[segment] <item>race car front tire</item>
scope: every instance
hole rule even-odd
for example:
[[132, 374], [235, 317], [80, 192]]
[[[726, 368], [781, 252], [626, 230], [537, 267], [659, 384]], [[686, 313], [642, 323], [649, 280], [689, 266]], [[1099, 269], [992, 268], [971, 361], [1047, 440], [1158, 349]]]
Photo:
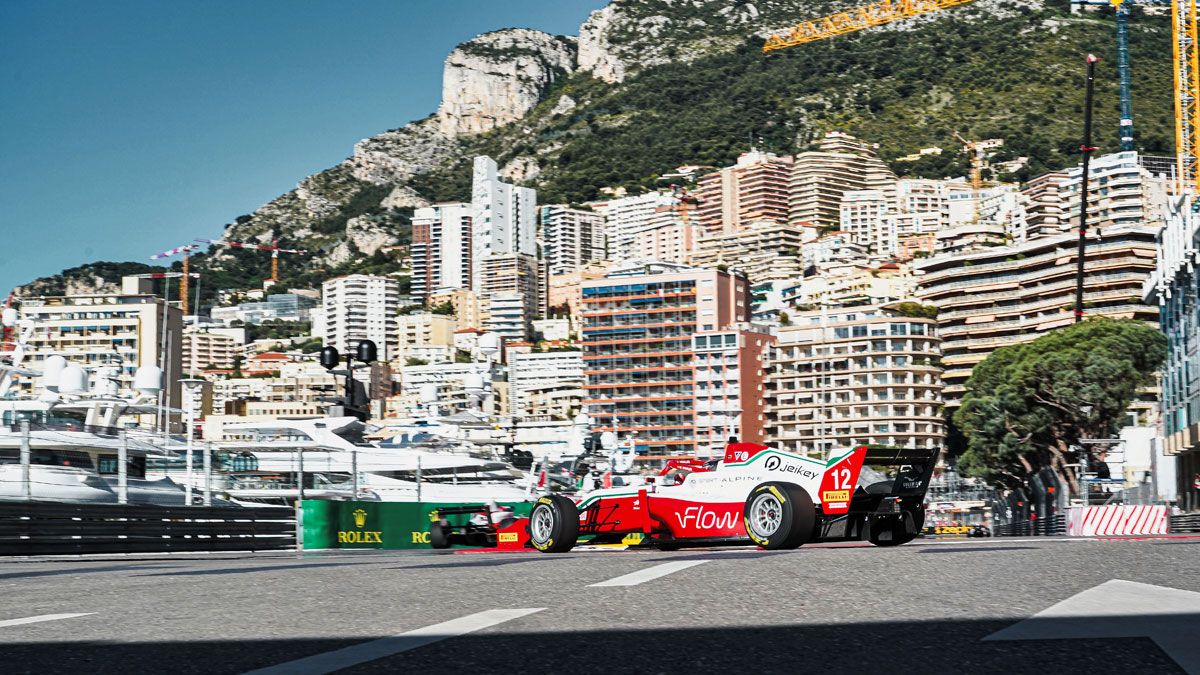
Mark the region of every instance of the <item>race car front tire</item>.
[[530, 544], [540, 552], [557, 553], [570, 551], [577, 541], [579, 529], [579, 513], [574, 501], [560, 495], [549, 495], [538, 498], [530, 512], [529, 521]]
[[768, 550], [795, 549], [810, 540], [816, 523], [816, 512], [812, 499], [802, 487], [791, 483], [779, 482], [768, 482], [755, 487], [747, 498], [743, 512], [743, 521], [747, 534], [754, 543]]

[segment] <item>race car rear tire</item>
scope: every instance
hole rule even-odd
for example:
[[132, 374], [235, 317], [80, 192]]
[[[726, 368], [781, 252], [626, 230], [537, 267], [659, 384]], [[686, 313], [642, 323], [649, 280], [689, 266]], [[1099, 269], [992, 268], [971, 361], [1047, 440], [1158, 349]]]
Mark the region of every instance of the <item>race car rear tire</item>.
[[574, 501], [560, 495], [549, 495], [538, 498], [530, 512], [529, 521], [530, 544], [540, 552], [557, 553], [570, 551], [577, 541], [579, 530], [579, 513]]
[[432, 522], [429, 529], [429, 541], [433, 549], [443, 549], [450, 548], [451, 544], [449, 539], [450, 529], [449, 521], [443, 520]]
[[816, 512], [812, 499], [804, 489], [795, 484], [782, 482], [768, 482], [760, 485], [752, 490], [745, 503], [743, 513], [743, 522], [747, 534], [754, 543], [768, 550], [794, 549], [810, 540], [816, 523]]

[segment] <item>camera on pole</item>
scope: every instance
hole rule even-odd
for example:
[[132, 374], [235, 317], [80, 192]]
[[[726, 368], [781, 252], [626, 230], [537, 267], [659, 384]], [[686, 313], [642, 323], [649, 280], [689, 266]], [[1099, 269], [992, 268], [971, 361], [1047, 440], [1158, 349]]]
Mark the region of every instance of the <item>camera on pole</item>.
[[[373, 341], [364, 339], [358, 342], [354, 351], [345, 355], [346, 367], [342, 408], [345, 413], [365, 422], [369, 417], [369, 397], [363, 385], [355, 380], [353, 376], [355, 358], [365, 365], [375, 362], [378, 357], [377, 346]], [[326, 346], [320, 351], [319, 362], [327, 371], [334, 372], [341, 360], [341, 354], [334, 346]]]

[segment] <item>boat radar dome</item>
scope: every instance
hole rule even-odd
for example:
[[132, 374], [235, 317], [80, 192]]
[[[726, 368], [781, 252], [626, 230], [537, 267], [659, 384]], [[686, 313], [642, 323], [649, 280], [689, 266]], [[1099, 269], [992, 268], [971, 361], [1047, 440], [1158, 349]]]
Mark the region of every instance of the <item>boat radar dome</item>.
[[68, 363], [62, 370], [59, 378], [58, 389], [61, 394], [82, 394], [87, 392], [88, 388], [88, 375], [81, 365], [72, 363]]
[[42, 377], [44, 387], [48, 389], [56, 389], [58, 388], [62, 372], [67, 365], [67, 361], [63, 356], [55, 354], [50, 356], [45, 360]]
[[478, 344], [478, 348], [480, 352], [486, 355], [494, 354], [500, 352], [500, 336], [496, 333], [490, 331], [479, 336]]
[[11, 307], [7, 307], [0, 314], [0, 324], [11, 327], [16, 325], [18, 321], [18, 314], [17, 310]]
[[438, 399], [438, 388], [436, 384], [428, 383], [421, 386], [419, 392], [421, 404], [428, 404], [436, 402]]
[[474, 373], [469, 373], [464, 378], [464, 388], [468, 393], [475, 394], [479, 394], [483, 393], [485, 389], [484, 384], [484, 380], [481, 375]]
[[149, 395], [157, 395], [162, 389], [162, 371], [158, 366], [150, 365], [139, 367], [135, 373], [133, 387], [137, 391], [142, 394]]

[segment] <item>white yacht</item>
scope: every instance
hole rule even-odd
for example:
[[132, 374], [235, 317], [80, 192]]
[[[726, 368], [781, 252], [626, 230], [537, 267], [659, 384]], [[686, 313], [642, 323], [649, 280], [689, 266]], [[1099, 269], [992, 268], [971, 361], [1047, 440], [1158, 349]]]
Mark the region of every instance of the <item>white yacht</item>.
[[225, 432], [245, 434], [245, 440], [218, 443], [219, 462], [226, 467], [219, 490], [238, 502], [284, 503], [301, 496], [297, 477], [302, 477], [305, 498], [355, 499], [355, 475], [357, 480], [358, 499], [386, 501], [519, 501], [527, 497], [528, 475], [499, 460], [469, 452], [461, 444], [428, 433], [394, 437], [384, 444], [366, 443], [367, 426], [352, 416], [332, 418], [284, 420], [226, 425]]

